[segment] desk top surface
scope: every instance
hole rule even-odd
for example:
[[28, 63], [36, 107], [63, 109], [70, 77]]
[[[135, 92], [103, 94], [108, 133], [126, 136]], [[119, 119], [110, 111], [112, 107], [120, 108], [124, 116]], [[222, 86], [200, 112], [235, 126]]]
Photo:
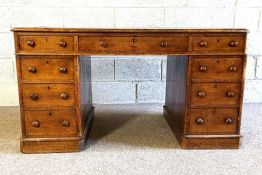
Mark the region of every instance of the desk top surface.
[[107, 33], [134, 33], [138, 32], [151, 33], [157, 32], [158, 33], [170, 33], [174, 32], [183, 33], [183, 32], [188, 33], [203, 33], [207, 32], [212, 33], [246, 33], [249, 31], [246, 29], [217, 29], [211, 28], [199, 29], [201, 28], [195, 29], [183, 29], [159, 28], [149, 28], [151, 29], [142, 28], [138, 29], [132, 28], [119, 29], [115, 28], [47, 28], [35, 27], [31, 28], [25, 27], [27, 28], [21, 27], [23, 28], [18, 27], [20, 28], [15, 28], [11, 29], [11, 31], [18, 32], [50, 32], [79, 33], [86, 33], [84, 32], [90, 33], [94, 33], [98, 32]]

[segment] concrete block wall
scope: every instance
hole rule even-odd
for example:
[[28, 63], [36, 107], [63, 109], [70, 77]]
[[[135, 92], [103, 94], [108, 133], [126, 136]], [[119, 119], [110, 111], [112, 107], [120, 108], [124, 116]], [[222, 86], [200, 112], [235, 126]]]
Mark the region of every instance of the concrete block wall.
[[[247, 103], [262, 103], [262, 97], [262, 0], [150, 0], [46, 0], [0, 0], [0, 106], [14, 106], [18, 105], [18, 99], [13, 37], [10, 28], [15, 27], [80, 27], [103, 28], [156, 28], [160, 27], [179, 28], [210, 28], [214, 27], [221, 28], [246, 28], [250, 30], [248, 37], [247, 49], [248, 55], [245, 95], [244, 100]], [[162, 103], [165, 95], [165, 79], [166, 61], [165, 57], [150, 56], [144, 57], [93, 57], [92, 62], [93, 96], [94, 103], [153, 103], [157, 102]]]

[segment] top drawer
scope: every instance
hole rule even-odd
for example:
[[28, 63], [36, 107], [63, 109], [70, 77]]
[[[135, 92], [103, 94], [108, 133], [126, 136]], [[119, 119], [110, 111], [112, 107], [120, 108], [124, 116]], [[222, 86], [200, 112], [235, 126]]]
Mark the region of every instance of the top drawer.
[[240, 53], [245, 51], [245, 37], [243, 36], [191, 36], [189, 39], [189, 50], [195, 52], [220, 52], [224, 53], [225, 52]]
[[161, 35], [155, 34], [157, 35], [135, 36], [79, 36], [79, 51], [89, 52], [87, 53], [90, 54], [144, 54], [169, 54], [182, 53], [187, 52], [187, 46], [188, 48], [187, 39], [187, 35]]
[[66, 52], [73, 51], [74, 49], [74, 40], [72, 36], [39, 36], [33, 35], [35, 36], [24, 35], [20, 35], [19, 38], [19, 51], [22, 52]]

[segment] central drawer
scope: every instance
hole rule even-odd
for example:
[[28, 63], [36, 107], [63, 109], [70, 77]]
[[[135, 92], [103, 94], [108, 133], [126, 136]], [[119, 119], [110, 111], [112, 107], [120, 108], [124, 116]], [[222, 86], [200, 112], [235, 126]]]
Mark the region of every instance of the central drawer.
[[158, 35], [160, 36], [148, 36], [134, 37], [134, 48], [132, 51], [137, 54], [174, 54], [180, 52], [187, 52], [187, 37], [183, 35], [176, 35], [164, 36]]
[[74, 88], [75, 88], [74, 84], [22, 84], [23, 98], [24, 107], [28, 109], [35, 108], [41, 108], [50, 107], [48, 108], [57, 107], [73, 107], [75, 104], [75, 99]]
[[79, 51], [84, 51], [89, 53], [90, 54], [129, 54], [131, 49], [132, 38], [127, 36], [112, 36], [108, 37], [104, 36], [80, 36], [79, 39]]
[[174, 54], [180, 52], [182, 53], [187, 52], [188, 43], [187, 45], [187, 35], [155, 35], [153, 36], [79, 36], [79, 51], [88, 52], [88, 54], [146, 54]]
[[190, 97], [191, 95], [191, 105], [203, 106], [204, 105], [239, 105], [240, 101], [240, 95], [241, 83], [192, 83], [191, 92]]
[[75, 112], [74, 110], [50, 110], [46, 111], [46, 110], [41, 111], [38, 110], [34, 111], [25, 111], [25, 122], [26, 136], [30, 137], [37, 136], [45, 137], [56, 136], [69, 136], [76, 135], [77, 133], [76, 119]]

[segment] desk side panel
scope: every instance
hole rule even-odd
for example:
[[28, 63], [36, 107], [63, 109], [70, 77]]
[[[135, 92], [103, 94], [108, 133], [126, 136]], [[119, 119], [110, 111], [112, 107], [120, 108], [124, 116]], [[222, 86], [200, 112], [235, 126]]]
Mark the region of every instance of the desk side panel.
[[166, 102], [164, 108], [164, 115], [169, 125], [173, 131], [177, 138], [180, 143], [181, 139], [184, 129], [184, 122], [185, 122], [187, 99], [186, 101], [187, 95], [187, 72], [188, 60], [188, 56], [168, 56], [167, 61], [167, 77], [166, 98]]

